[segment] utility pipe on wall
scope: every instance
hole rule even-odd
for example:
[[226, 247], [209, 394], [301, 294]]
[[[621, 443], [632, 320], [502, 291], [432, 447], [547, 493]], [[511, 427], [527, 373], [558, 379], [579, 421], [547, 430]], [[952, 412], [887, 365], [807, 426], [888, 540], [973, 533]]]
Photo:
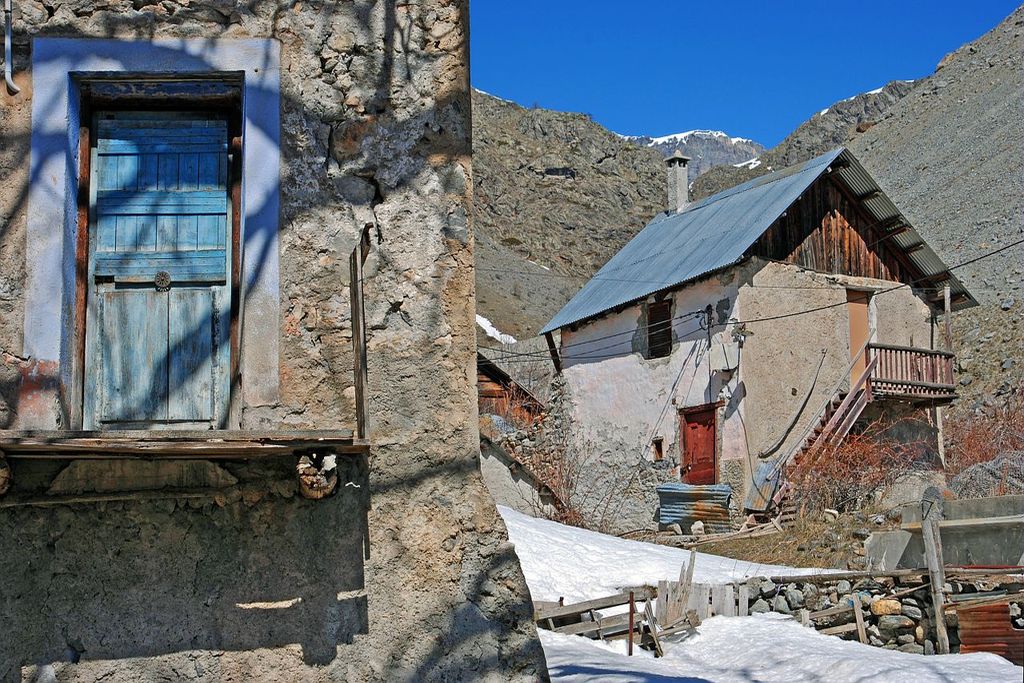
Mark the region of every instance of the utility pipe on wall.
[[4, 76], [7, 88], [10, 94], [14, 95], [20, 93], [20, 88], [13, 82], [12, 51], [13, 9], [12, 0], [4, 0], [4, 20], [5, 24], [4, 43]]

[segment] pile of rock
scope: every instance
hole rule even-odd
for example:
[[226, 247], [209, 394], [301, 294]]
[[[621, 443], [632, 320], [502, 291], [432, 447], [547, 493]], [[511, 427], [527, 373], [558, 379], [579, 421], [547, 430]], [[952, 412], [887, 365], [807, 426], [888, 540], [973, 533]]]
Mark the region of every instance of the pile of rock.
[[[807, 611], [813, 625], [820, 630], [856, 622], [853, 609], [815, 619], [813, 613], [843, 606], [852, 606], [857, 599], [861, 604], [868, 642], [873, 646], [919, 654], [934, 654], [936, 650], [935, 615], [927, 586], [922, 586], [911, 592], [889, 580], [862, 579], [855, 582], [843, 579], [834, 582], [778, 583], [767, 578], [759, 577], [748, 580], [748, 610], [750, 614], [774, 612], [798, 616], [801, 611]], [[945, 618], [951, 652], [959, 652], [958, 618], [955, 612], [947, 612]], [[993, 586], [953, 581], [945, 585], [946, 593], [959, 594], [990, 590]], [[1011, 616], [1024, 623], [1019, 605], [1015, 613], [1011, 605]], [[851, 630], [840, 635], [845, 638], [858, 639], [857, 630]]]

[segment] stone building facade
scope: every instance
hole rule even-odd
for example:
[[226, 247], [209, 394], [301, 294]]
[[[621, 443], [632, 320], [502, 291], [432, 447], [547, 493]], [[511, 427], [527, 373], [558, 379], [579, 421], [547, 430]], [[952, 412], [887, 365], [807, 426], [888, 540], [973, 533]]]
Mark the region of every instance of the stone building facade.
[[[177, 463], [9, 459], [15, 485], [0, 501], [0, 618], [6, 634], [0, 647], [0, 680], [194, 679], [201, 680], [536, 680], [544, 676], [544, 661], [531, 619], [529, 595], [503, 525], [479, 478], [476, 406], [467, 2], [458, 0], [319, 2], [25, 2], [19, 5], [14, 37], [14, 82], [21, 92], [0, 97], [0, 430], [60, 430], [88, 425], [76, 349], [76, 190], [83, 91], [131, 90], [135, 108], [144, 108], [152, 86], [163, 96], [183, 80], [211, 91], [233, 82], [242, 130], [239, 255], [238, 363], [222, 425], [241, 430], [328, 430], [352, 426], [355, 413], [348, 256], [366, 229], [371, 243], [364, 269], [371, 443], [368, 455], [338, 458], [338, 492], [316, 502], [298, 497], [290, 458]], [[185, 482], [204, 486], [178, 496], [165, 489]], [[198, 98], [185, 118], [210, 111]]]
[[[975, 301], [848, 151], [841, 148], [798, 166], [776, 172], [686, 206], [685, 156], [669, 157], [669, 173], [683, 176], [670, 186], [683, 194], [669, 200], [674, 209], [656, 217], [579, 292], [545, 328], [547, 335], [559, 331], [557, 349], [550, 336], [563, 387], [550, 406], [578, 452], [586, 454], [584, 491], [603, 505], [584, 511], [605, 526], [621, 532], [650, 525], [658, 505], [657, 484], [674, 481], [697, 485], [731, 485], [734, 512], [766, 512], [788, 469], [824, 429], [838, 431], [887, 426], [882, 435], [915, 446], [918, 464], [942, 478], [941, 408], [954, 399], [953, 358], [940, 318]], [[951, 304], [944, 304], [943, 286], [951, 287]], [[903, 501], [917, 500], [920, 486]]]

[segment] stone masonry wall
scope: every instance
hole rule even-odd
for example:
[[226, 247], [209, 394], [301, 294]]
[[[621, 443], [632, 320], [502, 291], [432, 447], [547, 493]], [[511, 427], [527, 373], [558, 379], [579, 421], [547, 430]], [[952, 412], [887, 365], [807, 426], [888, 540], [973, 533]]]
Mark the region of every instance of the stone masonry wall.
[[[0, 650], [0, 680], [38, 676], [69, 680], [165, 678], [183, 680], [536, 680], [544, 676], [543, 656], [532, 623], [528, 591], [504, 528], [478, 476], [475, 374], [467, 2], [460, 0], [305, 2], [24, 0], [15, 32], [15, 72], [22, 94], [0, 96], [0, 428], [14, 424], [21, 378], [39, 370], [23, 351], [25, 237], [32, 75], [28, 69], [32, 36], [126, 38], [275, 38], [281, 44], [280, 389], [277, 401], [243, 406], [242, 427], [332, 428], [350, 425], [352, 400], [346, 259], [362, 226], [370, 224], [373, 246], [366, 273], [372, 452], [366, 463], [345, 461], [339, 494], [320, 502], [295, 497], [280, 462], [232, 473], [240, 483], [218, 497], [0, 510], [0, 620], [7, 632]], [[20, 493], [44, 493], [59, 466], [19, 466], [15, 473]]]

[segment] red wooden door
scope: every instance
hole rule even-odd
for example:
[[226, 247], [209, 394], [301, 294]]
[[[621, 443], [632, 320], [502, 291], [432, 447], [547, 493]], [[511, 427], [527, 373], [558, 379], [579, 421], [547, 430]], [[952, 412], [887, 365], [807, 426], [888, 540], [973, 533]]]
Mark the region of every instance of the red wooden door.
[[680, 425], [683, 469], [682, 478], [684, 483], [698, 485], [716, 484], [716, 473], [715, 450], [716, 442], [716, 408], [712, 406], [702, 408], [686, 410], [680, 413]]

